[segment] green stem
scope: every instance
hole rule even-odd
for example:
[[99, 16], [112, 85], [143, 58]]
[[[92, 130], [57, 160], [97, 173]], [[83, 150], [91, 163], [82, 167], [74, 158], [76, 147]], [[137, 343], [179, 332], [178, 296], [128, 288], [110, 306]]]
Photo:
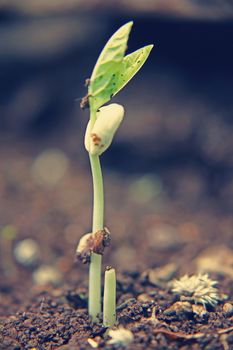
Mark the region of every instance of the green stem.
[[104, 296], [103, 317], [103, 325], [106, 327], [111, 327], [115, 325], [116, 323], [116, 276], [115, 269], [111, 268], [109, 268], [109, 269], [105, 271], [105, 277], [104, 292]]
[[[95, 155], [89, 155], [90, 159], [91, 168], [93, 181], [93, 211], [92, 232], [94, 233], [98, 231], [103, 229], [104, 213], [104, 199], [103, 180], [99, 156]], [[98, 317], [101, 313], [101, 268], [102, 256], [98, 254], [92, 253], [91, 258], [89, 270], [89, 304], [88, 306], [89, 314], [92, 318], [93, 322], [98, 321]], [[91, 122], [94, 124], [96, 117], [94, 113], [91, 113]]]
[[90, 159], [92, 175], [93, 179], [93, 216], [92, 227], [93, 233], [99, 230], [103, 230], [104, 210], [104, 195], [103, 184], [103, 180], [99, 156], [95, 155], [90, 155]]

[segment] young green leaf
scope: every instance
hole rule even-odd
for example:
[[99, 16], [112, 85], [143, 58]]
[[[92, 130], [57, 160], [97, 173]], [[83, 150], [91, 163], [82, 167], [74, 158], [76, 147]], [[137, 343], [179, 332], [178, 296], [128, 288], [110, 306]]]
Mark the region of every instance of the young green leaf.
[[89, 98], [90, 108], [96, 111], [104, 104], [109, 101], [115, 90], [115, 78], [118, 74], [121, 68], [121, 64], [126, 50], [128, 38], [133, 24], [133, 21], [127, 23], [114, 33], [105, 46], [100, 55], [95, 66], [90, 79], [90, 83], [88, 92], [89, 94]]
[[125, 56], [122, 62], [121, 67], [120, 73], [118, 74], [117, 81], [113, 95], [115, 95], [129, 82], [140, 69], [143, 65], [147, 59], [154, 45], [149, 45], [135, 51], [132, 53]]

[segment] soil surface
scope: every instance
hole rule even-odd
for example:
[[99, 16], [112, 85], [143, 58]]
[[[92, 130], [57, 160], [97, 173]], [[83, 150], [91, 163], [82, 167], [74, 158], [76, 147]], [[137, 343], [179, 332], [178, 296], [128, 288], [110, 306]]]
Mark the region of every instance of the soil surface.
[[[106, 204], [106, 225], [112, 233], [112, 242], [104, 257], [104, 267], [111, 265], [117, 269], [117, 308], [118, 324], [132, 331], [134, 339], [126, 349], [137, 349], [228, 350], [233, 349], [233, 267], [232, 216], [218, 200], [206, 193], [200, 179], [193, 178], [192, 174], [186, 174], [185, 181], [170, 170], [164, 173], [163, 180], [172, 185], [170, 193], [158, 178], [144, 175], [132, 176], [105, 170]], [[81, 160], [77, 162], [75, 155], [53, 149], [42, 152], [28, 145], [19, 145], [18, 149], [2, 149], [0, 167], [1, 214], [0, 249], [1, 270], [0, 281], [0, 350], [91, 349], [95, 347], [110, 349], [124, 348], [120, 345], [111, 345], [105, 328], [100, 324], [92, 325], [87, 313], [87, 285], [88, 267], [74, 262], [76, 245], [83, 234], [90, 231], [91, 205], [91, 179], [88, 165]], [[171, 292], [171, 281], [186, 274], [209, 273], [210, 277], [217, 281], [220, 300], [217, 306], [195, 309], [192, 302], [180, 303], [180, 296]], [[57, 158], [64, 168], [56, 168], [56, 177], [52, 176], [47, 163], [56, 164]]]

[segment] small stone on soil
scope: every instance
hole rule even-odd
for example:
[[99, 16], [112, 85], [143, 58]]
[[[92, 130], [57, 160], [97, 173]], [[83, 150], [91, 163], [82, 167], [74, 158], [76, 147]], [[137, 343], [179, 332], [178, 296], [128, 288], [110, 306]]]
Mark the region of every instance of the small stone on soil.
[[233, 305], [230, 303], [228, 302], [224, 304], [223, 307], [223, 311], [226, 316], [229, 317], [233, 316]]
[[170, 316], [176, 315], [179, 317], [188, 316], [192, 315], [193, 311], [192, 309], [192, 305], [188, 302], [183, 302], [179, 301], [175, 303], [171, 306], [172, 307], [167, 308], [164, 312], [165, 315]]
[[137, 298], [138, 301], [145, 302], [149, 302], [153, 301], [153, 298], [147, 294], [143, 293], [144, 294], [140, 294]]
[[205, 318], [209, 316], [209, 312], [205, 309], [203, 305], [192, 305], [192, 307], [193, 313], [202, 318]]
[[87, 341], [90, 345], [92, 348], [97, 348], [98, 346], [98, 344], [94, 339], [88, 338]]

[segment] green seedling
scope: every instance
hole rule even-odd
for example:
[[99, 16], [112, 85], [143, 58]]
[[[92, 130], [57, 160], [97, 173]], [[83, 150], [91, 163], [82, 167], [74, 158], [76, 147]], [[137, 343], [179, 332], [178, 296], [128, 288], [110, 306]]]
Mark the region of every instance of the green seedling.
[[90, 111], [90, 119], [88, 123], [85, 138], [85, 147], [89, 154], [93, 181], [93, 209], [92, 232], [83, 236], [77, 249], [77, 254], [83, 263], [90, 262], [89, 277], [89, 300], [88, 309], [93, 321], [96, 322], [101, 313], [101, 262], [104, 248], [109, 244], [110, 234], [104, 226], [104, 197], [103, 180], [99, 156], [110, 146], [116, 131], [124, 118], [124, 107], [118, 104], [112, 104], [104, 106], [114, 96], [129, 82], [142, 66], [145, 62], [149, 55], [153, 45], [143, 47], [132, 53], [125, 55], [128, 38], [133, 24], [132, 20], [119, 28], [108, 41], [102, 51], [95, 65], [90, 79], [88, 83], [88, 93], [82, 100], [80, 108], [89, 107]]
[[110, 327], [116, 324], [116, 276], [115, 269], [108, 267], [105, 272], [104, 294], [103, 313], [103, 325], [106, 327]]

